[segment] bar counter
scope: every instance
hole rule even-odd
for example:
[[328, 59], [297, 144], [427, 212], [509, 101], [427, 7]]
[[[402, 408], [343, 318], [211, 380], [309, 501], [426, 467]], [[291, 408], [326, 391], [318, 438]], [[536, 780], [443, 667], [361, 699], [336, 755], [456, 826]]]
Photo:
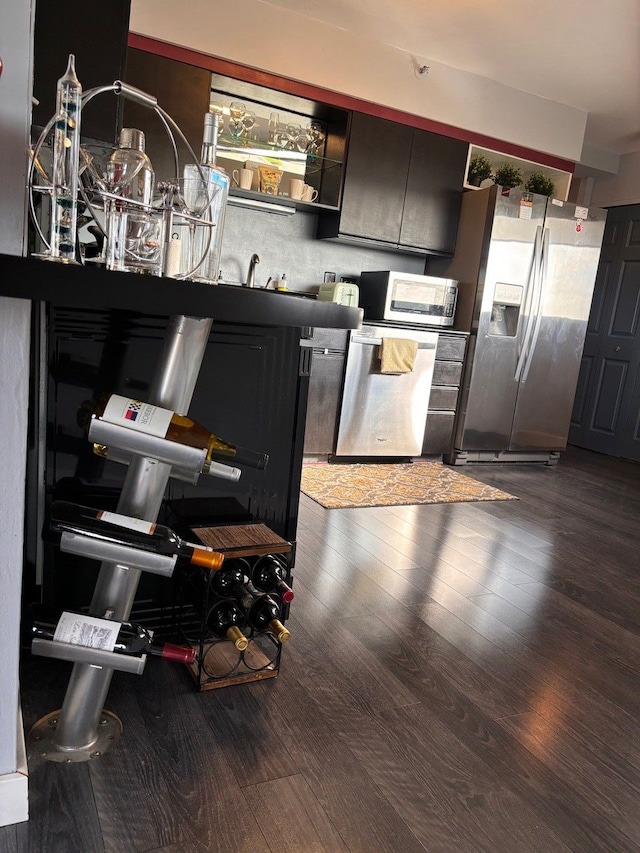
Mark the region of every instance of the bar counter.
[[214, 319], [218, 323], [239, 323], [261, 326], [335, 328], [356, 328], [361, 324], [362, 310], [297, 295], [231, 285], [210, 285], [167, 278], [112, 271], [89, 265], [85, 266], [0, 254], [0, 296], [46, 301], [51, 304], [77, 308], [121, 309], [156, 315], [182, 315]]

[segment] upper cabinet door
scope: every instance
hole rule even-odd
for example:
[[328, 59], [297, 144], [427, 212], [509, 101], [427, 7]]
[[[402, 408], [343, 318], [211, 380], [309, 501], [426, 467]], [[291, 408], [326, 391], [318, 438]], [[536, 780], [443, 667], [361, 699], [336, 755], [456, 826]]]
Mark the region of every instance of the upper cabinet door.
[[409, 127], [355, 112], [352, 119], [347, 159], [347, 167], [343, 195], [339, 231], [345, 235], [398, 244], [405, 196], [412, 135], [413, 131]]
[[457, 140], [420, 130], [414, 130], [400, 237], [400, 245], [426, 250], [430, 252], [453, 254], [462, 196], [462, 188], [467, 158], [468, 144]]

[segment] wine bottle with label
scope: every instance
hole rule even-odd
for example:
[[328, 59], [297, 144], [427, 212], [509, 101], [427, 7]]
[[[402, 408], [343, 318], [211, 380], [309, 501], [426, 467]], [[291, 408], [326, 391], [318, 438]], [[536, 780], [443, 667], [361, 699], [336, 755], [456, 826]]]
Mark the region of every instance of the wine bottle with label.
[[65, 611], [58, 615], [35, 608], [25, 634], [32, 640], [36, 638], [128, 655], [140, 656], [145, 653], [162, 657], [168, 660], [185, 663], [192, 663], [195, 658], [195, 648], [154, 641], [149, 631], [139, 625]]
[[170, 440], [190, 447], [207, 449], [206, 461], [218, 460], [263, 470], [268, 462], [268, 455], [233, 445], [208, 430], [199, 423], [184, 415], [141, 401], [116, 395], [103, 396], [96, 402], [84, 402], [78, 413], [78, 423], [81, 428], [88, 429], [92, 418], [98, 418], [112, 424], [150, 435]]
[[224, 561], [224, 555], [204, 546], [187, 542], [166, 526], [104, 510], [100, 510], [64, 501], [55, 501], [51, 504], [49, 525], [51, 530], [57, 533], [72, 533], [103, 541], [164, 555], [187, 558], [193, 565], [201, 566], [214, 571], [219, 570]]
[[280, 608], [277, 602], [267, 594], [261, 593], [256, 589], [250, 581], [246, 581], [241, 585], [236, 586], [234, 592], [245, 613], [248, 623], [255, 629], [259, 631], [267, 631], [275, 636], [278, 641], [282, 643], [287, 642], [290, 638], [290, 633], [279, 619], [280, 613]]
[[206, 623], [209, 630], [216, 637], [229, 639], [240, 652], [246, 649], [249, 641], [240, 628], [245, 622], [244, 615], [233, 601], [225, 599], [213, 606], [207, 615]]
[[255, 587], [268, 593], [274, 593], [280, 596], [283, 602], [288, 603], [292, 601], [294, 597], [294, 593], [292, 589], [284, 580], [282, 567], [277, 559], [272, 555], [265, 555], [257, 560], [254, 564], [249, 575]]

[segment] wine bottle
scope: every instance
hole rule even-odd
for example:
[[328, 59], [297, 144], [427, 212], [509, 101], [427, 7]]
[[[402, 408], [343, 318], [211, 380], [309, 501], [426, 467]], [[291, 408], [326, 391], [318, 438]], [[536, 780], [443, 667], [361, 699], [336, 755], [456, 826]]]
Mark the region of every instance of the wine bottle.
[[214, 225], [197, 224], [191, 230], [190, 240], [185, 241], [189, 247], [181, 263], [190, 278], [214, 284], [218, 279], [221, 248], [227, 200], [230, 182], [229, 177], [225, 171], [216, 165], [217, 143], [219, 115], [209, 112], [204, 115], [204, 126], [200, 165], [187, 164], [184, 169], [184, 196], [187, 209]]
[[78, 413], [78, 423], [81, 428], [88, 429], [91, 418], [98, 418], [110, 423], [140, 432], [177, 442], [190, 447], [207, 449], [206, 461], [218, 460], [223, 462], [227, 461], [261, 470], [265, 469], [268, 459], [268, 455], [233, 445], [208, 430], [202, 425], [188, 417], [166, 409], [141, 401], [112, 394], [101, 398], [96, 402], [88, 401], [82, 404]]
[[233, 601], [227, 600], [221, 600], [209, 612], [207, 616], [207, 624], [209, 631], [217, 637], [229, 639], [240, 652], [246, 649], [248, 644], [248, 639], [243, 633], [240, 627], [245, 621], [244, 616]]
[[265, 555], [256, 561], [252, 568], [250, 576], [253, 583], [258, 589], [270, 593], [274, 593], [280, 596], [283, 602], [288, 603], [292, 601], [294, 597], [294, 593], [292, 589], [283, 579], [283, 571], [281, 565], [275, 557], [271, 555]]
[[268, 631], [274, 635], [279, 642], [284, 643], [290, 639], [290, 631], [279, 621], [280, 608], [276, 601], [266, 594], [258, 592], [249, 580], [244, 583], [235, 587], [235, 593], [245, 613], [248, 623], [255, 629], [259, 631]]
[[154, 641], [149, 631], [139, 625], [65, 611], [57, 615], [42, 611], [35, 610], [28, 628], [27, 633], [31, 640], [37, 638], [129, 655], [139, 656], [145, 653], [160, 656], [168, 660], [186, 663], [194, 662], [196, 652], [194, 648]]
[[245, 574], [249, 572], [249, 563], [245, 560], [241, 558], [228, 559], [222, 569], [216, 572], [210, 578], [211, 586], [216, 593], [222, 597], [229, 597], [233, 595], [236, 588], [243, 583]]
[[188, 558], [191, 563], [214, 571], [219, 570], [224, 561], [224, 555], [204, 546], [187, 542], [166, 526], [116, 513], [96, 509], [64, 501], [54, 501], [51, 506], [49, 527], [52, 531], [61, 533], [68, 532], [108, 542], [136, 548], [154, 553]]

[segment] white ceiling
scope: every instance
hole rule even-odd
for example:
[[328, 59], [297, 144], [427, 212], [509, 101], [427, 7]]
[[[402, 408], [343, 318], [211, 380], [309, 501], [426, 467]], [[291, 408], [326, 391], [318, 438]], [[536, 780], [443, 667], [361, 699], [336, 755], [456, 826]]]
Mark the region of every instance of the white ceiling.
[[620, 155], [640, 150], [640, 0], [265, 0], [269, 3], [408, 52], [420, 63], [428, 64], [430, 59], [587, 112], [585, 145]]

